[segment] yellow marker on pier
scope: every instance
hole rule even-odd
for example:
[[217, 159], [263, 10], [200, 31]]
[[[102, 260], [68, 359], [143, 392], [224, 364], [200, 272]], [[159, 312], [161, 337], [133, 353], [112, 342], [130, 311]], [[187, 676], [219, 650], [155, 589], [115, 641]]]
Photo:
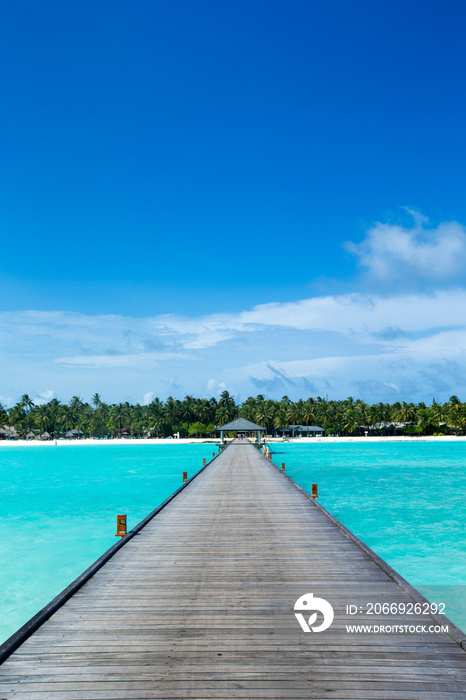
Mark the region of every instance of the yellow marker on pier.
[[124, 537], [127, 533], [127, 515], [125, 514], [120, 514], [118, 515], [117, 516], [117, 532], [115, 536], [118, 537]]

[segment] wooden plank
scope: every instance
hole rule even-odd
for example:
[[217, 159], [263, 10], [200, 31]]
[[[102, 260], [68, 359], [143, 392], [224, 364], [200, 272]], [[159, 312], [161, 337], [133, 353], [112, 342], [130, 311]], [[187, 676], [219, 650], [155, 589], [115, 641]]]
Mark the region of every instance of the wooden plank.
[[[367, 698], [443, 700], [466, 697], [466, 654], [449, 634], [347, 634], [346, 624], [425, 625], [427, 616], [398, 614], [390, 616], [347, 615], [346, 605], [373, 602], [411, 602], [422, 598], [407, 583], [340, 526], [248, 443], [236, 441], [172, 499], [75, 591], [73, 595], [0, 666], [0, 698], [32, 700], [135, 700], [149, 698], [320, 698]], [[295, 620], [293, 606], [298, 597], [311, 591], [331, 602], [335, 612], [334, 624], [322, 634], [305, 634]]]

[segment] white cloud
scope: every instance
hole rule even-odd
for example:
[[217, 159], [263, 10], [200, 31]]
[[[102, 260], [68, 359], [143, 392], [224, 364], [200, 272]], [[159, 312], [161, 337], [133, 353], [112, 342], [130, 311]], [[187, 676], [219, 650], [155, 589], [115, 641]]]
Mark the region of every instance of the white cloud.
[[210, 396], [216, 396], [222, 393], [227, 388], [226, 383], [222, 381], [218, 381], [214, 378], [210, 378], [206, 384], [206, 389]]
[[149, 405], [152, 401], [154, 399], [155, 395], [153, 392], [146, 392], [143, 397], [142, 404], [143, 405]]
[[351, 294], [313, 298], [284, 304], [271, 304], [261, 305], [239, 315], [244, 325], [251, 323], [254, 327], [277, 326], [307, 330], [333, 331], [360, 335], [370, 335], [390, 327], [401, 328], [412, 332], [421, 330], [466, 324], [466, 290], [453, 290], [439, 292], [432, 294], [413, 294], [385, 297], [374, 295]]
[[157, 366], [161, 361], [173, 359], [189, 359], [189, 355], [182, 353], [144, 353], [122, 354], [117, 354], [85, 355], [79, 355], [67, 357], [60, 357], [53, 360], [57, 363], [69, 366], [76, 366], [105, 369], [110, 369], [134, 367], [141, 368], [151, 368]]
[[214, 314], [206, 317], [190, 318], [172, 315], [164, 315], [151, 319], [150, 324], [153, 331], [159, 333], [162, 338], [170, 338], [175, 334], [184, 348], [188, 350], [198, 350], [215, 345], [221, 342], [231, 339], [237, 331], [252, 331], [257, 330], [249, 324], [248, 328], [241, 320], [240, 316], [228, 314]]
[[39, 394], [33, 394], [34, 402], [37, 404], [42, 404], [47, 403], [52, 400], [55, 396], [55, 391], [53, 390], [48, 390], [44, 391]]
[[401, 279], [409, 282], [415, 279], [449, 283], [463, 277], [466, 260], [466, 228], [457, 222], [443, 222], [436, 228], [428, 227], [428, 219], [415, 211], [407, 210], [414, 217], [414, 224], [410, 229], [397, 224], [377, 223], [367, 231], [365, 239], [361, 243], [348, 242], [345, 246], [347, 250], [356, 256], [360, 266], [366, 269], [370, 276], [376, 280], [395, 282]]
[[170, 316], [135, 318], [119, 316], [87, 316], [83, 314], [32, 312], [0, 314], [0, 381], [4, 394], [17, 398], [34, 390], [44, 400], [55, 395], [48, 387], [56, 386], [58, 398], [68, 400], [74, 393], [90, 398], [97, 388], [105, 400], [150, 400], [154, 393], [162, 398], [170, 394], [181, 397], [188, 393], [217, 395], [226, 387], [238, 397], [261, 392], [272, 396], [326, 394], [341, 397], [348, 394], [361, 395], [367, 400], [422, 397], [435, 390], [460, 394], [466, 372], [466, 290], [453, 289], [427, 294], [415, 293], [393, 296], [350, 294], [312, 298], [288, 303], [269, 303], [235, 314], [218, 314], [197, 318]]

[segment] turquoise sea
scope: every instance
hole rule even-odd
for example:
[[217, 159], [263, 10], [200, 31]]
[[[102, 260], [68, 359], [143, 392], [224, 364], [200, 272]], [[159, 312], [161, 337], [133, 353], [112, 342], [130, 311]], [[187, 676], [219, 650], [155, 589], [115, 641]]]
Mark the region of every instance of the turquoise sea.
[[215, 447], [207, 444], [185, 445], [80, 445], [13, 447], [1, 446], [0, 451], [0, 632], [0, 644], [80, 574], [116, 541], [116, 514], [127, 513], [129, 530], [133, 527], [182, 484], [182, 471], [188, 471], [188, 478], [201, 468], [203, 458], [211, 458]]
[[466, 631], [466, 442], [384, 442], [370, 440], [356, 443], [272, 444], [273, 462], [279, 465], [284, 461], [287, 474], [310, 493], [312, 483], [318, 483], [319, 502], [430, 600], [446, 604], [446, 616]]
[[[186, 445], [96, 445], [0, 447], [0, 587], [0, 643], [14, 632], [116, 541], [116, 514], [127, 513], [129, 530], [182, 484], [182, 470], [192, 476], [202, 465], [202, 458], [211, 458], [214, 447], [208, 444]], [[274, 463], [285, 462], [288, 475], [309, 491], [311, 483], [318, 483], [320, 502], [431, 600], [446, 602], [446, 615], [466, 630], [466, 443], [419, 442], [276, 444], [272, 446]]]

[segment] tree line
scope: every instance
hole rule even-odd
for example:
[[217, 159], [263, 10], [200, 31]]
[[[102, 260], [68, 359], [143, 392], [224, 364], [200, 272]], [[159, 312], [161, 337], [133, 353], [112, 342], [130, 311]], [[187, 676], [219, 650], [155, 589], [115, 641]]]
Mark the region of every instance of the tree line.
[[156, 397], [147, 405], [125, 403], [107, 404], [97, 392], [88, 404], [80, 396], [75, 396], [66, 404], [55, 398], [46, 403], [35, 404], [29, 395], [24, 394], [16, 404], [8, 409], [0, 404], [0, 428], [4, 425], [3, 436], [22, 437], [47, 434], [51, 437], [60, 437], [72, 431], [74, 436], [95, 437], [117, 437], [122, 435], [164, 437], [178, 433], [183, 437], [195, 437], [212, 436], [216, 426], [222, 425], [238, 417], [242, 417], [266, 428], [268, 434], [281, 435], [289, 426], [304, 425], [318, 425], [330, 435], [396, 435], [464, 434], [466, 430], [466, 405], [453, 395], [444, 405], [433, 400], [431, 405], [404, 402], [368, 404], [359, 399], [330, 400], [319, 397], [293, 401], [286, 396], [279, 400], [266, 399], [263, 395], [248, 398], [238, 405], [228, 391], [224, 391], [218, 399], [187, 396], [181, 401], [170, 396], [165, 402]]

